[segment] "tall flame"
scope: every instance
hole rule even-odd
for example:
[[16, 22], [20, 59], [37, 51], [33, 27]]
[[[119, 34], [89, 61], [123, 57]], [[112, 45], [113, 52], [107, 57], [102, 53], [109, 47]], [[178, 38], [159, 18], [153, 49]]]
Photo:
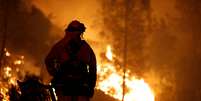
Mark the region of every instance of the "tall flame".
[[111, 46], [109, 44], [107, 47], [107, 51], [106, 56], [108, 59], [112, 61], [113, 58]]
[[[121, 66], [117, 64], [116, 64], [112, 61], [113, 59], [111, 48], [112, 47], [108, 45], [106, 55], [107, 59], [111, 60], [110, 62], [100, 63], [98, 66], [98, 78], [97, 89], [99, 89], [103, 91], [104, 93], [117, 99], [117, 100], [121, 100], [123, 95], [122, 94], [123, 89], [122, 88], [123, 78], [122, 80], [123, 75], [123, 71]], [[125, 88], [126, 90], [124, 100], [127, 101], [154, 101], [154, 93], [151, 89], [149, 85], [142, 79], [139, 79], [135, 76], [131, 74], [130, 70], [127, 70], [126, 75], [125, 84]]]

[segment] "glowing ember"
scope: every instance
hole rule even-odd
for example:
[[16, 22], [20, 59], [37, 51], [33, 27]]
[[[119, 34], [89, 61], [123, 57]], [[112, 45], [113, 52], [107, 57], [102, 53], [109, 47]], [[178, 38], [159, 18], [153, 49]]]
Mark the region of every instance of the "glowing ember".
[[[111, 60], [108, 64], [108, 62], [99, 64], [98, 67], [98, 78], [97, 89], [98, 89], [102, 90], [105, 94], [109, 95], [119, 100], [123, 99], [122, 98], [122, 87], [123, 79], [122, 81], [123, 72], [122, 68], [118, 65], [114, 64], [114, 62], [112, 62], [112, 55], [111, 47], [109, 46], [107, 46], [107, 50], [106, 55], [109, 60]], [[125, 86], [125, 90], [126, 90], [125, 94], [124, 101], [154, 101], [154, 94], [150, 87], [149, 86], [143, 79], [139, 79], [132, 75], [131, 74], [129, 70], [128, 69], [126, 73], [126, 77], [125, 82], [126, 80]]]

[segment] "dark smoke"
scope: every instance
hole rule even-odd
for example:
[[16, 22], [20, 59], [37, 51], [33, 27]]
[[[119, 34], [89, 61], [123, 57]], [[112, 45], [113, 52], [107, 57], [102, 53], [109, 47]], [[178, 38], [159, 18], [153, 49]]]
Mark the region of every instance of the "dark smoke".
[[[0, 10], [1, 14], [0, 19], [1, 27], [0, 25], [1, 32], [1, 36], [5, 33], [5, 29], [6, 29], [6, 47], [11, 53], [23, 55], [25, 56], [25, 61], [27, 60], [32, 63], [27, 64], [26, 70], [33, 71], [35, 70], [31, 70], [31, 67], [37, 67], [41, 68], [45, 57], [50, 48], [50, 47], [58, 36], [57, 37], [53, 37], [51, 36], [52, 30], [53, 28], [55, 33], [61, 33], [61, 30], [51, 23], [48, 17], [44, 15], [40, 9], [36, 8], [33, 4], [32, 6], [31, 0], [0, 0], [0, 5], [1, 9]], [[5, 23], [6, 23], [7, 26], [5, 27]], [[6, 17], [6, 22], [5, 20]], [[2, 41], [2, 36], [1, 39]]]

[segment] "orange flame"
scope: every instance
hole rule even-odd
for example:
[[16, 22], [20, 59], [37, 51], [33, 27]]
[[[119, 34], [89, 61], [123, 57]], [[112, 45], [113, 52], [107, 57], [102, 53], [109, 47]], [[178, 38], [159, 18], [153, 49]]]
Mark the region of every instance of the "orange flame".
[[9, 96], [7, 95], [8, 89], [9, 88], [4, 87], [2, 88], [0, 88], [0, 92], [3, 98], [2, 97], [2, 101], [9, 101]]
[[21, 60], [15, 60], [14, 63], [15, 65], [19, 65], [23, 63], [22, 62]]
[[5, 78], [10, 77], [12, 76], [11, 71], [12, 70], [11, 67], [8, 66], [4, 68], [4, 71], [5, 75], [4, 76]]
[[10, 52], [9, 53], [5, 47], [4, 51], [5, 49], [5, 54], [4, 54], [6, 57], [10, 57], [5, 59], [5, 63], [3, 65], [2, 72], [1, 70], [2, 74], [1, 72], [2, 76], [0, 78], [0, 100], [3, 101], [10, 101], [9, 98], [8, 92], [9, 92], [10, 87], [19, 85], [17, 83], [17, 81], [18, 77], [17, 72], [19, 72], [19, 70], [18, 66], [19, 66], [23, 65], [24, 61], [23, 62], [24, 56], [18, 57], [17, 58], [12, 56]]
[[108, 59], [112, 61], [113, 58], [111, 46], [109, 44], [107, 47], [107, 51], [106, 56]]
[[[123, 72], [122, 67], [112, 62], [113, 58], [113, 54], [112, 53], [111, 48], [108, 44], [107, 49], [106, 56], [110, 61], [111, 62], [101, 63], [99, 64], [97, 69], [98, 71], [98, 78], [97, 89], [98, 89], [102, 90], [105, 94], [109, 95], [117, 99], [117, 100], [121, 100], [123, 95], [122, 94], [123, 88], [122, 90], [123, 76]], [[137, 79], [136, 76], [131, 75], [130, 69], [129, 71], [128, 69], [126, 73], [126, 77], [125, 82], [126, 80], [125, 86], [126, 91], [124, 99], [126, 101], [154, 101], [154, 93], [151, 89], [149, 85], [142, 79]]]

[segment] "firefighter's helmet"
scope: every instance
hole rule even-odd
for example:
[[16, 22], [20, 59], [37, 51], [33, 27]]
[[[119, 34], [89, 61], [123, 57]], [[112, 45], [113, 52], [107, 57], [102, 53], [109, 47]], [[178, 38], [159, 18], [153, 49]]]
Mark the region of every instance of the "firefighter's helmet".
[[65, 30], [65, 31], [72, 32], [78, 31], [82, 33], [85, 32], [86, 26], [85, 28], [84, 24], [76, 20], [73, 20], [67, 27]]

